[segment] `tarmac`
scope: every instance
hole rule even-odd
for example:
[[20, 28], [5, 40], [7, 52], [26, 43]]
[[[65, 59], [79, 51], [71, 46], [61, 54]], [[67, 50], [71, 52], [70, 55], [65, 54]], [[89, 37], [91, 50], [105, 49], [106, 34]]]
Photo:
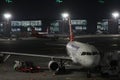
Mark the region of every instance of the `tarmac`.
[[[114, 76], [105, 77], [101, 76], [99, 72], [94, 71], [94, 73], [92, 73], [92, 77], [91, 78], [87, 78], [86, 73], [87, 75], [87, 71], [82, 69], [81, 68], [80, 66], [70, 65], [68, 65], [66, 66], [67, 72], [63, 74], [56, 75], [55, 76], [53, 72], [48, 69], [48, 64], [50, 60], [51, 59], [45, 58], [32, 57], [24, 56], [19, 56], [11, 55], [5, 63], [0, 64], [0, 80], [118, 80], [120, 79], [118, 75], [118, 77]], [[23, 38], [18, 40], [16, 39], [0, 39], [0, 51], [5, 51], [25, 53], [48, 55], [52, 55], [59, 56], [64, 55], [67, 56], [65, 46], [62, 46], [65, 45], [66, 45], [67, 41], [63, 40], [56, 41], [56, 40], [41, 39], [31, 38]], [[14, 62], [15, 60], [26, 61], [31, 61], [35, 63], [35, 64], [40, 66], [41, 67], [41, 71], [37, 73], [32, 73], [18, 72], [13, 69]], [[93, 43], [91, 43], [96, 45], [94, 46], [100, 45], [100, 47], [109, 47], [104, 45], [107, 45], [105, 44], [103, 44], [107, 42], [102, 38], [96, 39], [95, 37], [94, 41], [90, 39], [81, 39], [78, 41], [85, 41], [90, 43], [91, 41], [94, 42], [100, 42], [99, 44]], [[114, 38], [110, 38], [108, 39], [107, 39], [109, 43], [107, 43], [108, 44], [112, 42], [116, 42], [118, 43], [118, 46], [112, 46], [116, 48], [117, 47], [119, 47], [119, 38], [118, 38], [114, 40]], [[52, 44], [57, 44], [57, 45], [58, 46], [54, 45]], [[58, 44], [62, 44], [64, 45], [59, 45]], [[104, 43], [102, 42], [104, 41]], [[115, 44], [117, 43], [113, 43]]]
[[[86, 70], [81, 69], [79, 66], [73, 66], [75, 65], [67, 66], [66, 69], [66, 73], [61, 74], [57, 75], [53, 75], [55, 74], [47, 68], [48, 64], [48, 63], [50, 60], [51, 59], [43, 58], [30, 57], [24, 56], [12, 56], [4, 63], [0, 64], [0, 80], [117, 80], [120, 78], [116, 77], [103, 77], [98, 73], [97, 72], [93, 73], [92, 72], [92, 76], [91, 78], [87, 78], [86, 73], [87, 73]], [[27, 61], [31, 61], [35, 63], [35, 65], [39, 65], [41, 68], [40, 72], [34, 73], [28, 73], [22, 72], [18, 72], [13, 69], [14, 61], [16, 60]]]

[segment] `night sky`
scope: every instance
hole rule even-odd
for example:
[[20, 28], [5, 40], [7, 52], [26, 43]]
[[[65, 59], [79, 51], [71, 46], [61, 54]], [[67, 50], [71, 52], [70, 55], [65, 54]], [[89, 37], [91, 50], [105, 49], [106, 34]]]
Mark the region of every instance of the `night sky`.
[[96, 22], [101, 20], [105, 18], [111, 18], [111, 12], [116, 11], [120, 11], [120, 0], [104, 0], [104, 3], [99, 3], [98, 1], [100, 0], [61, 0], [64, 2], [60, 3], [57, 3], [56, 0], [12, 0], [12, 3], [6, 3], [5, 0], [0, 0], [0, 11], [1, 17], [4, 12], [9, 11], [13, 14], [13, 20], [17, 20], [40, 19], [61, 19], [61, 13], [66, 11], [70, 13], [72, 19], [87, 19], [88, 21], [89, 26], [95, 26], [95, 24]]

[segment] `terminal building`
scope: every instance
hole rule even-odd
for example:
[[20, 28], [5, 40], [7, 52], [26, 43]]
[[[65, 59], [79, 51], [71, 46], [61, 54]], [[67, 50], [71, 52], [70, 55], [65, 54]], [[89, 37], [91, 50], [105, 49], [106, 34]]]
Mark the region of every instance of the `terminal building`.
[[97, 31], [96, 32], [101, 34], [102, 33], [108, 33], [108, 19], [103, 19], [101, 22], [97, 22]]
[[13, 34], [11, 35], [24, 36], [29, 36], [31, 32], [31, 29], [34, 27], [36, 31], [40, 32], [44, 30], [42, 25], [42, 21], [40, 20], [32, 20], [28, 21], [12, 21], [11, 20], [10, 25], [5, 22], [3, 23], [1, 23], [0, 28], [0, 33], [4, 35], [10, 35]]
[[35, 21], [11, 21], [11, 31], [14, 32], [24, 31], [27, 32], [31, 31], [31, 27], [34, 27], [36, 31], [42, 31], [42, 21], [41, 20], [37, 20]]
[[[24, 20], [22, 21], [12, 21], [8, 23], [4, 22], [1, 22], [0, 25], [0, 34], [3, 35], [12, 35], [23, 36], [27, 36], [29, 37], [31, 33], [31, 29], [33, 28], [36, 30], [34, 31], [40, 32], [44, 32], [48, 31], [49, 34], [62, 34], [69, 35], [69, 24], [68, 20], [54, 20], [51, 24], [51, 21], [49, 24], [45, 24], [47, 23], [41, 20]], [[98, 22], [96, 27], [97, 27], [96, 33], [101, 34], [116, 34], [120, 33], [120, 19], [104, 19], [100, 22]], [[74, 34], [76, 35], [87, 34], [87, 20], [83, 20], [77, 19], [75, 20], [71, 20], [71, 24], [73, 31]]]
[[113, 19], [103, 19], [102, 21], [97, 23], [97, 33], [103, 33], [116, 34], [120, 33], [120, 19], [115, 19], [117, 20]]
[[[31, 28], [33, 28], [36, 30], [34, 31], [40, 32], [44, 32], [48, 31], [49, 34], [62, 34], [69, 35], [69, 24], [68, 20], [55, 20], [51, 23], [52, 22], [48, 23], [41, 20], [23, 20], [21, 21], [12, 21], [8, 23], [6, 22], [1, 22], [0, 25], [0, 34], [5, 35], [10, 35], [25, 36], [30, 36], [31, 32]], [[120, 33], [120, 19], [104, 19], [100, 22], [98, 22], [96, 27], [97, 27], [96, 33], [100, 34], [104, 33], [102, 34], [116, 34]], [[77, 19], [75, 20], [71, 20], [71, 24], [73, 31], [74, 34], [76, 35], [87, 34], [87, 20], [83, 20]]]
[[[54, 22], [47, 24], [45, 24], [47, 23], [41, 20], [23, 20], [21, 21], [12, 21], [8, 23], [10, 24], [8, 24], [5, 22], [1, 22], [0, 25], [0, 34], [7, 35], [14, 35], [18, 36], [27, 37], [27, 36], [29, 37], [31, 33], [31, 29], [33, 28], [36, 30], [34, 31], [41, 32], [46, 32], [48, 29], [49, 34], [58, 34], [56, 33], [61, 34], [67, 34], [68, 36], [69, 32], [69, 24], [68, 20], [55, 20]], [[77, 35], [81, 34], [85, 34], [87, 29], [87, 21], [85, 20], [71, 20], [71, 24], [73, 29], [74, 34]]]
[[[52, 33], [57, 33], [64, 34], [68, 35], [69, 33], [69, 22], [66, 20], [58, 20], [54, 21], [52, 24], [51, 22], [50, 31]], [[85, 20], [71, 20], [71, 24], [73, 31], [74, 34], [76, 35], [85, 34], [87, 29], [87, 21]]]

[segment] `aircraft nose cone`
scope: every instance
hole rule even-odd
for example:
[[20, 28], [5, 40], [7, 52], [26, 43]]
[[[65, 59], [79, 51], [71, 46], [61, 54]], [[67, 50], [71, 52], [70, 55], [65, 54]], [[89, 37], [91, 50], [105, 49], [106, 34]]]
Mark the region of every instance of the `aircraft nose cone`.
[[86, 67], [94, 67], [98, 65], [99, 63], [100, 57], [99, 56], [95, 56], [93, 57], [89, 57], [89, 59], [88, 59], [85, 61], [84, 61], [83, 65]]
[[83, 61], [83, 65], [86, 67], [90, 67], [93, 66], [94, 62], [94, 61], [90, 59], [88, 60]]

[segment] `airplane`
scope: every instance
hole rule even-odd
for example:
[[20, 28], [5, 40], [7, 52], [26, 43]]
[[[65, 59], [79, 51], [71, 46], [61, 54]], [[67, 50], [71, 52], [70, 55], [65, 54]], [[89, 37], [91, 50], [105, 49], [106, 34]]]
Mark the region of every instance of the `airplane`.
[[[15, 55], [30, 56], [37, 57], [41, 57], [46, 58], [44, 57], [48, 58], [51, 58], [50, 62], [49, 60], [48, 68], [53, 71], [55, 72], [59, 70], [65, 70], [65, 62], [67, 61], [71, 61], [76, 64], [78, 64], [83, 67], [86, 68], [90, 69], [95, 67], [99, 64], [100, 58], [100, 53], [96, 47], [92, 45], [86, 43], [75, 41], [74, 40], [73, 33], [70, 29], [70, 41], [67, 43], [66, 48], [68, 56], [54, 56], [44, 55], [32, 54], [24, 53], [8, 52], [1, 52], [0, 51], [1, 55], [5, 56], [3, 55], [9, 55], [3, 60], [6, 61], [10, 55]], [[59, 59], [59, 61], [56, 61], [56, 59]]]
[[47, 28], [46, 32], [37, 32], [33, 26], [31, 29], [31, 36], [39, 38], [46, 38], [46, 35], [48, 35], [48, 30]]
[[31, 30], [31, 35], [32, 37], [41, 38], [51, 38], [52, 40], [56, 40], [60, 37], [64, 38], [68, 37], [68, 35], [62, 34], [57, 34], [59, 33], [55, 34], [53, 33], [49, 33], [48, 27], [45, 32], [40, 32], [36, 31], [34, 27], [32, 27]]

